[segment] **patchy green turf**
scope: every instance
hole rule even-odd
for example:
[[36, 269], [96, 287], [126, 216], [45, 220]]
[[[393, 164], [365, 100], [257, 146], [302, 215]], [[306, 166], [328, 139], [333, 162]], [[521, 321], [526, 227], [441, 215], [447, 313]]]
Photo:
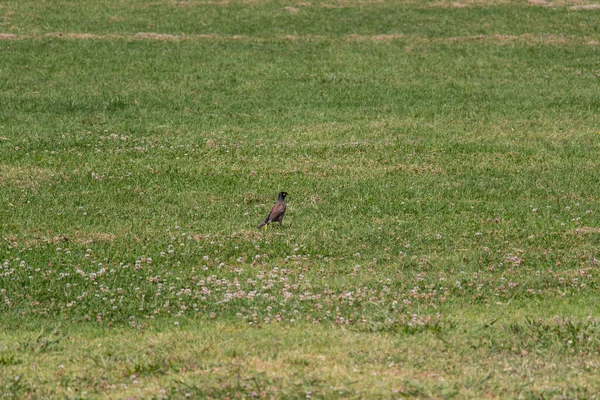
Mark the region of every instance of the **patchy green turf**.
[[[600, 357], [599, 261], [600, 257], [600, 10], [587, 1], [260, 1], [67, 1], [9, 1], [0, 4], [0, 325], [0, 392], [10, 397], [122, 398], [247, 397], [595, 398]], [[255, 230], [281, 190], [290, 192], [284, 227]]]
[[593, 398], [597, 392], [597, 355], [600, 345], [595, 335], [600, 325], [599, 321], [557, 319], [549, 321], [531, 320], [493, 328], [480, 326], [467, 329], [431, 324], [422, 329], [406, 329], [407, 324], [386, 332], [366, 332], [349, 327], [332, 329], [321, 325], [266, 324], [261, 329], [235, 323], [205, 323], [176, 328], [156, 327], [151, 331], [112, 328], [107, 331], [91, 327], [59, 328], [52, 331], [0, 333], [4, 345], [0, 363], [13, 374], [3, 374], [5, 391], [15, 397], [30, 396], [133, 398], [265, 398], [394, 398], [398, 397], [449, 398], [517, 397], [528, 398]]

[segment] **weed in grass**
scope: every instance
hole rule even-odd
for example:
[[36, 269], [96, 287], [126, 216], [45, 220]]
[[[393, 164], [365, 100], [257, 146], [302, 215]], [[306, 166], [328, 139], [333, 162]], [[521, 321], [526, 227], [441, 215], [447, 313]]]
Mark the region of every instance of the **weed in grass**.
[[20, 343], [19, 348], [20, 351], [30, 351], [34, 353], [42, 353], [55, 351], [62, 348], [60, 344], [66, 337], [65, 333], [58, 330], [58, 328], [47, 334], [43, 328], [38, 335], [34, 338], [28, 339]]
[[600, 322], [595, 319], [589, 319], [581, 321], [573, 318], [561, 318], [557, 317], [551, 321], [537, 320], [528, 318], [522, 323], [512, 323], [507, 327], [512, 334], [520, 338], [522, 348], [529, 349], [561, 348], [568, 351], [577, 352], [598, 352], [600, 349], [600, 344], [598, 337], [600, 330]]
[[174, 370], [174, 364], [168, 359], [161, 360], [155, 360], [147, 363], [136, 361], [131, 368], [126, 368], [124, 374], [128, 376], [148, 375], [163, 374], [170, 370]]
[[0, 365], [7, 366], [20, 364], [22, 361], [19, 359], [13, 354], [0, 354]]

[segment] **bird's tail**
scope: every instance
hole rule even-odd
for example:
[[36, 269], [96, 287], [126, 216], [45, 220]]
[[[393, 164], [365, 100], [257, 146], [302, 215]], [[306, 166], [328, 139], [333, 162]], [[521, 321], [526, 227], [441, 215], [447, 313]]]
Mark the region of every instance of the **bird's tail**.
[[257, 229], [259, 229], [268, 224], [268, 221], [266, 220], [258, 226], [257, 225]]

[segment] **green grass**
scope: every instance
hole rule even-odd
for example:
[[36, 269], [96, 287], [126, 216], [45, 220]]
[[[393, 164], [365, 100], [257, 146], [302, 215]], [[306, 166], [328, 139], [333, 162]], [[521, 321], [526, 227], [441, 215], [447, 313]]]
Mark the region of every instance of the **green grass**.
[[[1, 334], [0, 338], [11, 343], [0, 358], [4, 369], [10, 369], [13, 375], [5, 374], [4, 388], [18, 397], [30, 393], [32, 397], [46, 393], [69, 397], [93, 397], [101, 395], [111, 398], [184, 398], [187, 393], [193, 398], [255, 397], [316, 398], [384, 398], [395, 397], [454, 398], [509, 397], [542, 398], [546, 397], [593, 398], [597, 382], [597, 370], [587, 354], [598, 351], [599, 342], [568, 344], [568, 328], [555, 321], [546, 323], [528, 322], [501, 328], [472, 330], [470, 335], [456, 335], [442, 331], [370, 333], [302, 324], [298, 326], [267, 324], [261, 329], [230, 323], [213, 323], [184, 328], [154, 328], [152, 332], [115, 329], [103, 332], [87, 328], [7, 334]], [[575, 328], [590, 335], [598, 325], [582, 321]], [[36, 363], [37, 373], [33, 375], [28, 369], [32, 363]]]
[[[596, 398], [600, 357], [600, 310], [598, 303], [600, 246], [600, 53], [600, 10], [580, 8], [591, 3], [555, 1], [550, 6], [518, 1], [478, 2], [372, 1], [285, 2], [281, 1], [181, 2], [169, 1], [11, 2], [0, 3], [0, 325], [0, 392], [10, 397], [121, 398], [245, 397], [338, 398]], [[255, 229], [282, 189], [290, 193], [283, 228]]]

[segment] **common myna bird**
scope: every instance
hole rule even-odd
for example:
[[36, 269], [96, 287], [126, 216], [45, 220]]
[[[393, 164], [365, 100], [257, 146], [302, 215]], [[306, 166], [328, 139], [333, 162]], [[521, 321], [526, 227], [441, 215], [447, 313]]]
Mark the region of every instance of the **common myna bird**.
[[279, 192], [276, 204], [272, 208], [265, 219], [257, 228], [259, 229], [262, 227], [267, 225], [272, 222], [279, 222], [280, 225], [282, 225], [282, 222], [286, 209], [285, 197], [289, 194], [286, 192]]

